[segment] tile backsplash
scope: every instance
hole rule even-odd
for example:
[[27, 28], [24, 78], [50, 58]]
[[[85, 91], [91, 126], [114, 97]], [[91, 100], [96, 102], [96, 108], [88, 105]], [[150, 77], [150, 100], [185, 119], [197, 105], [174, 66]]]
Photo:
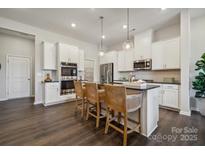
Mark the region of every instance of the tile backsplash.
[[[164, 78], [175, 78], [176, 81], [180, 81], [180, 70], [165, 70], [161, 71], [137, 71], [132, 73], [135, 75], [136, 79], [141, 79], [150, 80], [159, 81], [159, 82], [164, 80]], [[119, 79], [127, 78], [125, 79], [127, 79], [130, 72], [122, 72], [120, 73], [119, 74]]]

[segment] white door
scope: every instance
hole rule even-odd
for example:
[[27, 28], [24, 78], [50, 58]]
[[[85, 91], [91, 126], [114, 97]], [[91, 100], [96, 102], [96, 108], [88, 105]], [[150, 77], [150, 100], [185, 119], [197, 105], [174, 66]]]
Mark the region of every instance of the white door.
[[29, 58], [19, 57], [9, 56], [8, 59], [8, 97], [9, 99], [26, 97], [30, 97], [30, 86], [31, 82], [30, 67], [30, 60]]

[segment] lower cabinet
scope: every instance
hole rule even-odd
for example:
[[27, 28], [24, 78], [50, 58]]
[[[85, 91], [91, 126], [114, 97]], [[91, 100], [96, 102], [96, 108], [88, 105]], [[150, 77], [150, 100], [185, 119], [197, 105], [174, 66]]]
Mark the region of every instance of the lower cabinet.
[[160, 94], [158, 100], [159, 105], [161, 106], [168, 107], [176, 109], [179, 109], [179, 85], [169, 84], [159, 84], [155, 83], [157, 84], [150, 83], [150, 85], [156, 85], [160, 86]]
[[179, 108], [179, 86], [177, 85], [163, 85], [163, 104], [161, 105], [168, 107], [175, 108]]
[[45, 83], [44, 84], [44, 104], [45, 106], [53, 104], [59, 101], [60, 99], [60, 83], [58, 82], [47, 82]]

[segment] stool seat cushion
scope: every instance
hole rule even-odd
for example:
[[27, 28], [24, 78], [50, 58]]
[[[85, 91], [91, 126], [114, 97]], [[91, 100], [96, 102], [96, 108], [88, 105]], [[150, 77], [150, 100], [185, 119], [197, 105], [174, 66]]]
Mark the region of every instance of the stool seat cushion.
[[134, 112], [138, 110], [140, 107], [141, 109], [142, 99], [142, 94], [134, 94], [132, 95], [128, 95], [126, 96], [126, 100], [127, 112]]

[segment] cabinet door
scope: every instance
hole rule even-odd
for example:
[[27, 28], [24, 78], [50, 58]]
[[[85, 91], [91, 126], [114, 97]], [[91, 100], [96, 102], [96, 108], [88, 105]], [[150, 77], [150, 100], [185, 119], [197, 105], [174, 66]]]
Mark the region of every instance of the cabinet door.
[[134, 54], [134, 60], [138, 60], [147, 59], [151, 58], [151, 53], [152, 37], [152, 30], [148, 30], [139, 34], [135, 35], [134, 40], [134, 45], [135, 49]]
[[164, 63], [165, 69], [179, 69], [180, 67], [180, 48], [179, 44], [180, 46], [179, 38], [171, 40], [169, 40], [164, 42], [164, 51], [166, 54], [164, 56]]
[[83, 71], [84, 71], [84, 50], [79, 50], [79, 57], [78, 70]]
[[57, 59], [56, 55], [57, 56], [56, 52], [56, 48], [55, 44], [44, 42], [43, 45], [43, 69], [56, 70]]
[[60, 88], [59, 83], [45, 83], [45, 103], [50, 103], [54, 102], [59, 101], [60, 92], [59, 90]]
[[156, 42], [158, 43], [153, 43], [152, 46], [152, 70], [159, 70], [164, 69], [164, 53], [163, 42]]
[[80, 62], [79, 61], [79, 55], [78, 48], [74, 46], [70, 46], [69, 44], [68, 48], [68, 52], [69, 62], [76, 63]]
[[133, 51], [131, 50], [129, 51], [124, 51], [124, 53], [125, 57], [124, 55], [125, 61], [125, 71], [133, 71], [133, 60], [134, 62], [133, 57]]
[[164, 89], [163, 100], [163, 106], [171, 107], [173, 108], [177, 108], [179, 107], [178, 98], [179, 97], [178, 90], [168, 89]]
[[60, 62], [68, 62], [69, 59], [68, 54], [68, 47], [64, 44], [59, 43], [58, 46], [58, 50], [59, 54]]
[[125, 71], [125, 55], [124, 51], [119, 51], [118, 56], [118, 71]]

